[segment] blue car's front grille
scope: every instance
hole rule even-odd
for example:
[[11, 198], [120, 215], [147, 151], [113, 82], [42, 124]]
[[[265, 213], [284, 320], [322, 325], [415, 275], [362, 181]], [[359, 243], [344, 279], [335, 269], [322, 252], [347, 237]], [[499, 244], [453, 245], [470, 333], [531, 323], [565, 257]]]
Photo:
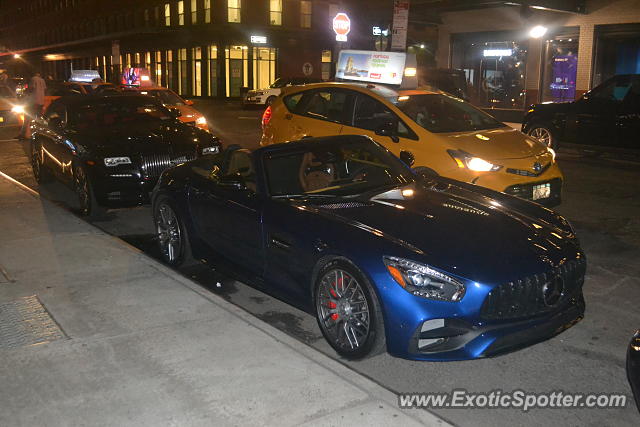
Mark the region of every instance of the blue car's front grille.
[[486, 320], [509, 320], [539, 315], [556, 310], [565, 305], [571, 299], [580, 295], [586, 268], [586, 263], [584, 257], [566, 263], [548, 272], [538, 274], [503, 284], [491, 290], [484, 302], [481, 312], [481, 317]]

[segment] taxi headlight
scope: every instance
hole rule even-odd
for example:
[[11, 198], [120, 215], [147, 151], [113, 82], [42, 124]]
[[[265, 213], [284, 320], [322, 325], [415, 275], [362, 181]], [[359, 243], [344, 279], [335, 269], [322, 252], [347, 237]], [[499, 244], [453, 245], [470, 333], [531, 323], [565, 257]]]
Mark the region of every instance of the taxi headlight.
[[196, 118], [196, 124], [200, 125], [204, 125], [207, 124], [206, 118], [203, 116]]
[[112, 167], [123, 164], [131, 164], [131, 161], [129, 157], [110, 157], [104, 159], [104, 165], [108, 167]]
[[473, 156], [463, 151], [448, 150], [448, 152], [457, 164], [459, 168], [466, 168], [473, 171], [480, 172], [499, 171], [503, 166], [494, 164], [478, 157]]
[[23, 106], [15, 105], [17, 106], [13, 106], [11, 110], [13, 113], [20, 114], [24, 114], [25, 112], [24, 108]]
[[430, 299], [445, 301], [456, 302], [461, 300], [465, 293], [465, 285], [458, 280], [448, 275], [434, 269], [429, 266], [413, 261], [407, 259], [389, 256], [384, 256], [383, 261], [393, 279], [408, 292], [414, 295]]

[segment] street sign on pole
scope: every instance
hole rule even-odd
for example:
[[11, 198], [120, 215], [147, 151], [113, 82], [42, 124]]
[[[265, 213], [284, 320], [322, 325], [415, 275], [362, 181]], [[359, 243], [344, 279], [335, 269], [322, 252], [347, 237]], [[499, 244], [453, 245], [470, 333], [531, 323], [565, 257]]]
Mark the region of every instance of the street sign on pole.
[[350, 31], [350, 19], [346, 13], [341, 12], [336, 14], [336, 15], [333, 19], [333, 29], [336, 35], [336, 40], [338, 41], [347, 42], [347, 36]]
[[406, 47], [408, 24], [409, 9], [410, 1], [408, 0], [394, 0], [393, 28], [392, 37], [391, 49], [405, 51]]

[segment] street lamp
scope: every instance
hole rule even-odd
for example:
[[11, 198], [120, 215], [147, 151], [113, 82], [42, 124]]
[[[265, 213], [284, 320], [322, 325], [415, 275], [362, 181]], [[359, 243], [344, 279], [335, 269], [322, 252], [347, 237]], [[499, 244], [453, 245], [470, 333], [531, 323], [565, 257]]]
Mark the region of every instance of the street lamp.
[[16, 59], [17, 59], [21, 57], [21, 55], [17, 53], [16, 53], [12, 56]]
[[529, 36], [536, 39], [540, 38], [545, 35], [547, 31], [547, 27], [541, 25], [537, 25], [530, 29]]

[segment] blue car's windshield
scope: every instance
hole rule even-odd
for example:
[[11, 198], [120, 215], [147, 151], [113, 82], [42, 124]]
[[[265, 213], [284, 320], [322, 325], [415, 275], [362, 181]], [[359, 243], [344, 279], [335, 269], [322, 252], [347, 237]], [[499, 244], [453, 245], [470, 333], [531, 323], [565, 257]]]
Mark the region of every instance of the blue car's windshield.
[[405, 185], [413, 180], [413, 175], [400, 161], [378, 145], [368, 141], [351, 143], [322, 144], [310, 143], [308, 151], [303, 149], [284, 153], [278, 153], [265, 159], [265, 166], [270, 195], [278, 197], [305, 196], [353, 196], [392, 185]]

